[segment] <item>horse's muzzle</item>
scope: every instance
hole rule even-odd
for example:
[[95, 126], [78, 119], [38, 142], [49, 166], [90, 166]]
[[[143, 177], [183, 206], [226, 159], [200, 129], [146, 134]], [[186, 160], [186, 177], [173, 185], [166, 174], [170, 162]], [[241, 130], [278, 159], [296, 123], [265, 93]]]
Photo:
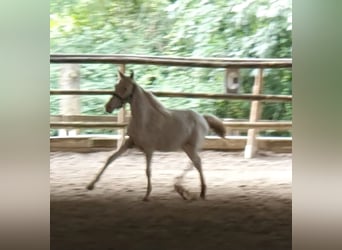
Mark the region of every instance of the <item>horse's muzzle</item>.
[[106, 104], [105, 107], [106, 112], [108, 113], [112, 113], [113, 109], [111, 106], [112, 105]]

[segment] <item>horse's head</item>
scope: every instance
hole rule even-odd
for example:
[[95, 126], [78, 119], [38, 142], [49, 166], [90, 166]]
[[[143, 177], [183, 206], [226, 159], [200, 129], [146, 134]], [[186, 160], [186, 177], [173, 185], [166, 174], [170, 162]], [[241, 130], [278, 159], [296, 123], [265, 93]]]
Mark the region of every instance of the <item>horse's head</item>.
[[134, 76], [134, 72], [132, 71], [130, 76], [125, 76], [122, 72], [118, 71], [118, 75], [119, 79], [117, 83], [115, 85], [114, 92], [110, 100], [106, 103], [105, 108], [108, 113], [111, 113], [115, 109], [121, 108], [125, 103], [130, 102], [131, 99], [134, 92], [134, 82], [133, 78]]

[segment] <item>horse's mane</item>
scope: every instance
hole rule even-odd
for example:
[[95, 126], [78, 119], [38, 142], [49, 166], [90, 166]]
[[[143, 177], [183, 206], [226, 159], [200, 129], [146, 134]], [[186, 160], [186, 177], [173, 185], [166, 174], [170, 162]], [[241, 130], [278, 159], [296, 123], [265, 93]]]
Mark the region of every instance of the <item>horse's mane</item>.
[[153, 108], [162, 114], [166, 116], [168, 116], [170, 113], [170, 111], [163, 106], [154, 96], [153, 94], [149, 92], [142, 89], [143, 93], [147, 98], [147, 99]]

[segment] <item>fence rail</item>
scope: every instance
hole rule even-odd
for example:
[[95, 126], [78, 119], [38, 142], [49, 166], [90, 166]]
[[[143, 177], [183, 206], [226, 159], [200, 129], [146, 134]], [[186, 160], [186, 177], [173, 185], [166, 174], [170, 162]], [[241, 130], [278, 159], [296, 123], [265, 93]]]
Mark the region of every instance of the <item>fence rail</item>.
[[[129, 123], [108, 122], [106, 121], [96, 122], [74, 121], [60, 121], [56, 122], [50, 122], [50, 128], [66, 128], [70, 129], [77, 128], [125, 128]], [[289, 130], [292, 126], [292, 122], [282, 121], [281, 122], [277, 121], [278, 122], [224, 122], [224, 126], [234, 129], [241, 129], [258, 128], [259, 130], [266, 129]]]
[[112, 64], [137, 64], [160, 65], [172, 66], [193, 67], [222, 68], [292, 68], [292, 59], [266, 59], [252, 58], [240, 59], [218, 58], [194, 58], [184, 57], [150, 56], [124, 55], [121, 54], [105, 55], [96, 54], [98, 55], [76, 54], [52, 54], [50, 57], [50, 63], [72, 63], [87, 64], [91, 63]]
[[[254, 100], [272, 102], [292, 102], [292, 95], [268, 95], [258, 94], [260, 95], [252, 94], [218, 94], [196, 93], [190, 93], [168, 92], [161, 92], [151, 91], [155, 96], [162, 97], [173, 97], [192, 98], [215, 99], [220, 99], [243, 100]], [[106, 90], [50, 90], [50, 95], [112, 95], [114, 91]]]

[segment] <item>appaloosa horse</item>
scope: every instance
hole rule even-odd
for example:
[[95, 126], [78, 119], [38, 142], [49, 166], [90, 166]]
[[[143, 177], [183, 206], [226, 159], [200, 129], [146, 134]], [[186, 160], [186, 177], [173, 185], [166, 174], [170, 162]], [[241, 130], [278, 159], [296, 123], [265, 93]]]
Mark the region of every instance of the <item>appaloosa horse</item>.
[[[129, 137], [119, 149], [110, 156], [101, 170], [94, 179], [87, 187], [88, 190], [93, 190], [94, 186], [110, 163], [111, 163], [129, 148], [135, 147], [141, 150], [145, 154], [146, 160], [147, 192], [143, 199], [144, 201], [148, 200], [152, 189], [151, 182], [151, 160], [154, 151], [170, 151], [183, 150], [189, 157], [199, 173], [201, 185], [201, 190], [200, 197], [205, 200], [206, 190], [206, 186], [202, 170], [201, 159], [198, 154], [205, 136], [208, 133], [209, 127], [220, 136], [224, 138], [225, 134], [225, 129], [223, 123], [217, 118], [211, 115], [201, 115], [194, 111], [190, 110], [175, 110], [167, 109], [150, 93], [146, 91], [136, 83], [133, 77], [133, 70], [130, 76], [126, 76], [120, 71], [118, 72], [119, 80], [115, 86], [115, 90], [111, 98], [105, 106], [107, 112], [111, 113], [115, 109], [121, 108], [126, 103], [131, 104], [131, 119], [128, 128], [127, 133]], [[186, 198], [177, 188], [175, 184], [176, 190], [182, 195], [184, 199]]]

